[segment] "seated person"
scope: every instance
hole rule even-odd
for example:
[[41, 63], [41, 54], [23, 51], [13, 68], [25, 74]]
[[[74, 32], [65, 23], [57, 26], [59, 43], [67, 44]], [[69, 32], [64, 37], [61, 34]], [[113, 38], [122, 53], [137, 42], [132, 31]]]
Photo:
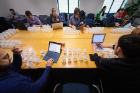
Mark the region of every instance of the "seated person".
[[121, 19], [119, 18], [124, 18], [125, 17], [129, 10], [129, 8], [127, 8], [122, 12], [124, 13], [117, 18]]
[[73, 28], [75, 27], [79, 27], [77, 26], [83, 24], [83, 22], [80, 22], [80, 16], [79, 18], [80, 10], [79, 8], [75, 8], [74, 13], [75, 14], [71, 16], [69, 22], [69, 26]]
[[53, 63], [52, 59], [49, 59], [46, 63], [46, 67], [44, 72], [41, 78], [35, 83], [31, 80], [31, 78], [24, 76], [16, 72], [19, 70], [22, 65], [22, 58], [20, 54], [22, 51], [21, 49], [20, 51], [20, 46], [15, 45], [13, 49], [12, 48], [13, 56], [13, 61], [11, 64], [11, 58], [8, 53], [5, 53], [7, 52], [3, 50], [5, 49], [0, 48], [0, 93], [40, 93], [42, 90], [48, 78], [51, 67]]
[[97, 16], [97, 21], [101, 24], [99, 25], [103, 26], [103, 24], [102, 20], [104, 19], [104, 15], [106, 8], [106, 6], [104, 6], [100, 12], [99, 12]]
[[49, 25], [52, 25], [52, 23], [59, 23], [59, 16], [57, 16], [56, 11], [53, 7], [52, 9], [52, 13], [49, 18]]
[[140, 91], [140, 72], [139, 74], [140, 68], [140, 35], [134, 34], [130, 34], [128, 35], [124, 35], [120, 37], [118, 41], [117, 41], [115, 45], [107, 45], [100, 44], [102, 48], [112, 48], [114, 49], [114, 53], [119, 57], [117, 58], [103, 58], [99, 56], [98, 55], [96, 51], [97, 45], [94, 43], [92, 47], [93, 47], [93, 54], [91, 58], [91, 60], [94, 60], [96, 65], [100, 68], [103, 73], [102, 74], [100, 77], [102, 82], [104, 93], [138, 93], [136, 92]]
[[27, 24], [25, 24], [27, 28], [27, 26], [39, 25], [42, 26], [42, 25], [41, 21], [36, 17], [31, 15], [33, 14], [29, 11], [25, 11], [25, 15], [27, 16]]
[[10, 9], [11, 14], [8, 15], [7, 19], [12, 19], [14, 21], [20, 18], [20, 15], [18, 13], [14, 13], [16, 12], [12, 9]]
[[121, 8], [117, 10], [116, 14], [115, 14], [106, 21], [106, 26], [108, 27], [112, 27], [116, 26], [116, 27], [120, 26], [120, 24], [117, 18], [118, 17], [121, 15], [122, 15], [123, 11], [123, 9]]

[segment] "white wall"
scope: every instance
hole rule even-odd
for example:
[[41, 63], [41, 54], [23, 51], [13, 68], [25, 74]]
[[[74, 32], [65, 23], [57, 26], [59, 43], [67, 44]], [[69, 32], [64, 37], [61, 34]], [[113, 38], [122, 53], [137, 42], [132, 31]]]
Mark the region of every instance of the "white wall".
[[[57, 0], [0, 0], [0, 16], [2, 16], [7, 17], [10, 13], [9, 9], [11, 8], [15, 10], [16, 12], [20, 14], [25, 15], [25, 11], [28, 10], [30, 10], [33, 15], [50, 15], [52, 7], [53, 8], [55, 8], [58, 15], [57, 2]], [[85, 11], [87, 13], [85, 14], [92, 13], [96, 14], [101, 10], [104, 0], [80, 0], [80, 9]]]
[[52, 7], [53, 8], [55, 8], [58, 15], [57, 2], [56, 0], [0, 0], [0, 16], [2, 16], [7, 17], [10, 13], [9, 9], [11, 8], [13, 9], [20, 14], [21, 14], [25, 15], [25, 11], [28, 10], [30, 10], [33, 15], [50, 15]]
[[98, 14], [98, 12], [102, 9], [104, 1], [105, 0], [80, 0], [80, 10], [84, 10], [86, 13], [86, 14], [90, 13], [94, 13], [96, 17], [96, 14]]

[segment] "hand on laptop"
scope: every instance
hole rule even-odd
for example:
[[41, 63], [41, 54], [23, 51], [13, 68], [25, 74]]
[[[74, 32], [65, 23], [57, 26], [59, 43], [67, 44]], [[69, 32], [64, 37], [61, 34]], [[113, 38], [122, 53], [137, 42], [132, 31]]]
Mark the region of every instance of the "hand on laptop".
[[81, 22], [80, 25], [84, 23], [82, 22]]
[[99, 43], [100, 45], [100, 47], [105, 48], [107, 48], [106, 45], [102, 44], [104, 43]]
[[96, 49], [97, 47], [95, 43], [93, 43], [92, 46], [93, 50], [93, 54], [96, 53]]
[[48, 66], [52, 67], [54, 60], [52, 58], [50, 59], [46, 62], [46, 66]]

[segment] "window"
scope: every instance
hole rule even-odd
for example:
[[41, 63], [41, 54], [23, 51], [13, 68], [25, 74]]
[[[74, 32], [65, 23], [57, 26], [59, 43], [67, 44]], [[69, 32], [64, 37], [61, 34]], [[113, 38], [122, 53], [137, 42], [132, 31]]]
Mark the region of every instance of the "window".
[[124, 0], [123, 4], [122, 4], [121, 8], [125, 8], [124, 7], [127, 2], [127, 0]]
[[123, 0], [114, 0], [114, 1], [109, 13], [117, 13], [115, 12], [119, 9], [123, 2]]
[[68, 13], [68, 4], [67, 0], [58, 0], [59, 11], [60, 13], [65, 12], [63, 13]]
[[57, 0], [59, 12], [62, 13], [62, 12], [65, 13], [74, 13], [74, 9], [77, 7], [78, 9], [79, 5], [79, 0]]
[[105, 13], [116, 13], [116, 12], [120, 7], [123, 8], [124, 8], [124, 6], [127, 1], [128, 0], [105, 0], [103, 6], [107, 6]]
[[114, 0], [104, 0], [104, 2], [103, 6], [106, 6], [106, 10], [105, 13], [108, 13], [110, 9], [111, 5], [113, 1]]

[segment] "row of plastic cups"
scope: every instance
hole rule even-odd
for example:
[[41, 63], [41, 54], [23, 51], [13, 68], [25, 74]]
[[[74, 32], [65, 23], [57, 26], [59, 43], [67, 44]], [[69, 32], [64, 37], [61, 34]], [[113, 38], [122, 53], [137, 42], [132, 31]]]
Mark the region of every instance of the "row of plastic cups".
[[29, 27], [27, 28], [29, 32], [39, 32], [40, 31], [40, 27]]
[[[73, 48], [73, 54], [76, 54], [76, 50], [79, 55], [81, 51], [81, 49], [79, 48], [75, 49], [77, 48]], [[72, 48], [68, 48], [68, 54], [72, 54]], [[67, 52], [67, 48], [64, 48], [63, 50], [65, 55]], [[83, 54], [84, 54], [88, 51], [86, 49], [83, 49]]]
[[64, 30], [64, 34], [80, 34], [80, 30]]
[[21, 44], [20, 40], [0, 40], [0, 43], [4, 43], [11, 44], [16, 44], [21, 45]]
[[[86, 55], [80, 54], [79, 57], [80, 62], [84, 56], [84, 62], [86, 62], [88, 58], [88, 56]], [[71, 58], [72, 56], [70, 55], [67, 56], [68, 62], [72, 61], [71, 60]], [[77, 61], [77, 55], [73, 55], [73, 59], [73, 61]], [[62, 61], [65, 62], [66, 62], [66, 56], [62, 56]]]
[[13, 34], [17, 32], [16, 31], [15, 29], [9, 29], [5, 31], [1, 33], [0, 32], [0, 36], [4, 36], [2, 37], [7, 38]]
[[14, 44], [4, 43], [0, 43], [1, 47], [4, 48], [12, 48], [16, 45]]
[[52, 32], [52, 28], [42, 28], [42, 32]]

